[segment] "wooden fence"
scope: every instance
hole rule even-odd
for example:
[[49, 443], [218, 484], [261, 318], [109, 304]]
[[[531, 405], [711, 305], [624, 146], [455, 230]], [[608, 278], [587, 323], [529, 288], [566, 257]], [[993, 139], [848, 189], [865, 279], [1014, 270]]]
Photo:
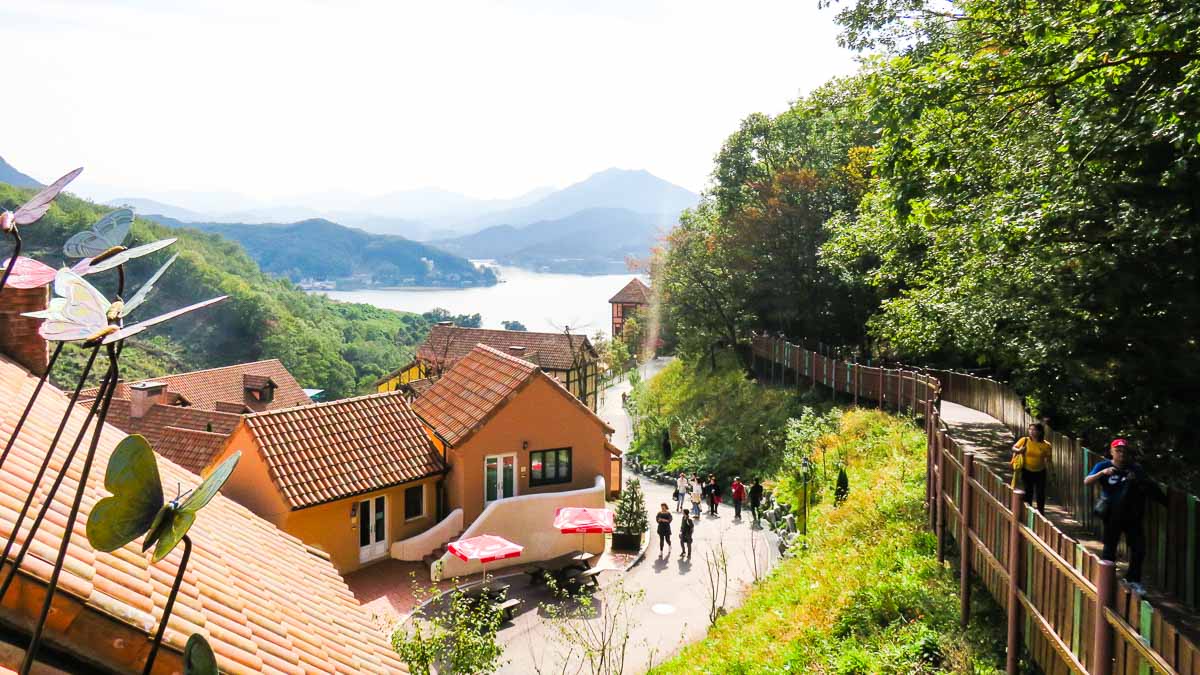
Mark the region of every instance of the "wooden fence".
[[[813, 387], [820, 385], [858, 405], [872, 405], [923, 417], [927, 436], [926, 499], [930, 527], [936, 532], [938, 561], [943, 561], [950, 538], [958, 545], [963, 624], [970, 620], [969, 580], [972, 573], [1007, 612], [1008, 673], [1018, 673], [1021, 649], [1047, 675], [1070, 673], [1133, 675], [1152, 672], [1200, 674], [1200, 651], [1144, 599], [1116, 580], [1114, 564], [1099, 559], [1033, 509], [1024, 508], [1021, 490], [1013, 490], [1002, 477], [974, 461], [973, 453], [963, 451], [940, 422], [938, 403], [947, 386], [935, 372], [865, 366], [836, 360], [775, 337], [755, 336], [751, 347], [758, 376], [777, 386]], [[958, 402], [994, 415], [1013, 403], [994, 385], [951, 379]], [[1184, 536], [1193, 541], [1195, 526], [1193, 509]], [[1168, 535], [1148, 542], [1161, 548]], [[1020, 420], [1016, 407], [1010, 410], [1012, 420]]]

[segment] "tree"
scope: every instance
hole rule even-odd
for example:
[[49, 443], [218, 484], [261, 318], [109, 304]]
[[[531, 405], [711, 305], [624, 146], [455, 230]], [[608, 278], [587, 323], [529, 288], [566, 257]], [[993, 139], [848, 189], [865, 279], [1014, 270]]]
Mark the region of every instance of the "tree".
[[525, 325], [518, 321], [514, 320], [512, 321], [502, 321], [503, 328], [506, 330], [515, 331], [528, 331]]
[[615, 531], [623, 534], [640, 536], [648, 530], [648, 515], [642, 490], [639, 482], [635, 477], [627, 480], [624, 490], [619, 497], [614, 518]]
[[481, 602], [468, 596], [461, 586], [440, 594], [436, 588], [422, 589], [413, 578], [414, 594], [419, 598], [434, 596], [435, 601], [427, 605], [393, 633], [391, 639], [392, 647], [416, 675], [430, 675], [434, 666], [439, 672], [456, 673], [493, 673], [502, 665], [503, 646], [497, 641], [497, 634], [502, 621], [502, 613], [489, 602]]

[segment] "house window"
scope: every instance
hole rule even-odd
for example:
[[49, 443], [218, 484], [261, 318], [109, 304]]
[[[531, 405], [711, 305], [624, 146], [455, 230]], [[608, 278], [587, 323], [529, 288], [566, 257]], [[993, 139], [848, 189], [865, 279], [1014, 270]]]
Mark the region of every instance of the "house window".
[[530, 485], [535, 486], [568, 483], [572, 480], [572, 448], [561, 448], [548, 450], [532, 451], [530, 455]]
[[404, 493], [405, 501], [405, 520], [412, 520], [424, 516], [424, 484], [407, 488]]

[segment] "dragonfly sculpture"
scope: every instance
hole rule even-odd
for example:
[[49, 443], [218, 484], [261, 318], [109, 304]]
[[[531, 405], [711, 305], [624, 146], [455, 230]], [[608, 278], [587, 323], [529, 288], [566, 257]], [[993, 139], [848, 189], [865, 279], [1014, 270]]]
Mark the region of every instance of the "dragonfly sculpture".
[[[0, 558], [6, 560], [46, 472], [81, 389], [100, 350], [105, 348], [108, 359], [108, 370], [56, 478], [43, 499], [42, 505], [0, 586], [0, 602], [11, 586], [13, 579], [70, 468], [93, 419], [95, 423], [79, 480], [80, 485], [86, 484], [97, 449], [100, 435], [118, 381], [120, 353], [125, 339], [166, 321], [224, 300], [222, 296], [191, 305], [127, 326], [123, 319], [144, 302], [174, 257], [126, 302], [119, 297], [111, 301], [75, 271], [65, 268], [56, 272], [54, 280], [55, 297], [46, 310], [28, 313], [30, 317], [44, 319], [38, 331], [43, 338], [58, 343], [46, 373], [36, 388], [0, 459], [0, 466], [7, 457], [42, 385], [64, 344], [73, 342], [90, 349], [88, 360], [30, 491]], [[84, 490], [77, 490], [67, 518], [67, 523], [31, 643], [20, 671], [27, 674], [32, 667], [82, 502]], [[123, 265], [132, 253], [145, 254], [117, 245], [88, 260], [90, 273], [116, 267], [123, 280]], [[155, 251], [170, 244], [172, 239], [137, 248], [157, 247]]]
[[[112, 552], [142, 536], [142, 552], [154, 549], [153, 561], [158, 562], [171, 553], [181, 541], [185, 544], [183, 555], [143, 672], [150, 673], [175, 602], [191, 552], [192, 544], [187, 534], [195, 520], [197, 512], [209, 503], [228, 479], [240, 459], [240, 451], [231, 455], [214, 470], [193, 490], [170, 501], [165, 501], [155, 456], [149, 443], [141, 435], [129, 435], [119, 443], [110, 458], [105, 477], [105, 488], [113, 494], [97, 502], [88, 519], [86, 531], [89, 542], [97, 551]], [[196, 648], [191, 642], [199, 636], [193, 635], [188, 644]]]
[[15, 211], [0, 211], [0, 234], [7, 234], [14, 239], [14, 250], [0, 278], [0, 291], [4, 288], [19, 259], [22, 243], [20, 232], [20, 226], [32, 224], [41, 218], [48, 210], [60, 192], [84, 170], [80, 167], [68, 173], [40, 191], [32, 198]]

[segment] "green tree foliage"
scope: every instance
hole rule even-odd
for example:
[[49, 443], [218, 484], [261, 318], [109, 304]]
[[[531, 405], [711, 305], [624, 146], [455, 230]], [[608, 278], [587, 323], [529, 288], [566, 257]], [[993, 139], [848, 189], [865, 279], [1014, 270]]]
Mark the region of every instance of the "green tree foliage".
[[952, 5], [872, 0], [850, 4], [840, 13], [847, 45], [883, 49], [864, 75], [881, 135], [875, 151], [876, 179], [858, 217], [834, 220], [826, 254], [844, 269], [866, 269], [866, 278], [886, 299], [870, 327], [895, 353], [910, 358], [991, 367], [1029, 393], [1041, 413], [1099, 443], [1116, 434], [1134, 434], [1164, 454], [1175, 448], [1195, 457], [1200, 441], [1189, 411], [1200, 392], [1200, 347], [1197, 343], [1200, 301], [1200, 215], [1196, 198], [1200, 167], [1200, 4], [1135, 0], [1121, 2], [970, 0]]
[[[795, 397], [786, 392], [764, 389], [750, 379], [733, 359], [722, 355], [714, 372], [706, 363], [692, 365], [680, 360], [673, 361], [651, 380], [636, 386], [631, 397], [635, 436], [631, 451], [644, 461], [664, 465], [672, 473], [680, 471], [710, 473], [728, 477], [735, 475], [770, 475], [776, 470], [781, 457], [787, 420], [798, 408]], [[669, 433], [673, 450], [670, 458], [663, 457], [662, 440]]]
[[456, 326], [468, 328], [480, 328], [482, 324], [481, 313], [456, 315], [452, 314], [447, 310], [443, 308], [435, 308], [422, 314], [421, 317], [430, 324], [444, 322], [449, 322]]
[[683, 215], [680, 225], [670, 235], [661, 258], [651, 269], [683, 355], [708, 355], [714, 367], [713, 350], [741, 343], [751, 329], [769, 326], [794, 336], [834, 343], [855, 343], [863, 337], [865, 321], [876, 304], [858, 277], [821, 265], [819, 253], [828, 236], [824, 224], [837, 214], [852, 213], [867, 188], [873, 133], [867, 121], [863, 83], [858, 79], [832, 81], [776, 118], [758, 114], [749, 116], [723, 146], [713, 172], [714, 186], [697, 208]]
[[619, 497], [614, 517], [614, 528], [618, 533], [632, 535], [640, 535], [646, 532], [648, 528], [648, 514], [642, 489], [639, 481], [635, 478], [629, 478]]
[[501, 321], [502, 325], [505, 330], [516, 331], [528, 331], [527, 327], [522, 322], [515, 320], [510, 321]]
[[502, 613], [489, 602], [482, 602], [470, 596], [460, 586], [439, 595], [436, 588], [424, 589], [417, 587], [414, 581], [414, 592], [418, 598], [431, 597], [436, 598], [391, 635], [391, 645], [413, 672], [422, 675], [429, 675], [433, 672], [446, 673], [493, 673], [503, 665], [503, 646], [497, 641], [497, 634], [503, 620]]
[[[425, 338], [431, 321], [424, 317], [357, 304], [341, 303], [299, 291], [287, 281], [266, 276], [238, 245], [217, 235], [186, 229], [176, 229], [139, 219], [133, 225], [130, 242], [143, 243], [167, 237], [180, 238], [170, 249], [129, 263], [127, 297], [174, 252], [180, 257], [156, 286], [157, 290], [132, 319], [143, 318], [217, 295], [229, 295], [228, 301], [182, 320], [170, 322], [129, 340], [122, 356], [122, 376], [131, 379], [269, 358], [279, 358], [304, 386], [325, 389], [330, 399], [352, 395], [368, 387], [374, 380], [411, 359], [413, 346]], [[72, 234], [92, 225], [107, 209], [69, 196], [61, 196], [44, 219], [23, 230], [24, 253], [54, 267], [64, 263], [61, 245]], [[67, 347], [54, 374], [57, 385], [73, 385], [85, 361], [82, 350]], [[13, 208], [28, 198], [31, 192], [0, 183], [0, 208]], [[111, 297], [117, 290], [112, 274], [88, 278]]]

